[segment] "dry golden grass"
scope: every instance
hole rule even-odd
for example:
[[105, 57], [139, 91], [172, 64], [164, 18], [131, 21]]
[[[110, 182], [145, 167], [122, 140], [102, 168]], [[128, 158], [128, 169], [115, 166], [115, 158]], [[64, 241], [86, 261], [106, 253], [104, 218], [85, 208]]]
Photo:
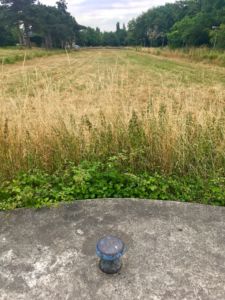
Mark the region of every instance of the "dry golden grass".
[[148, 53], [152, 55], [161, 56], [165, 57], [169, 59], [174, 59], [178, 60], [180, 59], [184, 60], [185, 59], [191, 61], [203, 62], [208, 64], [212, 64], [221, 66], [225, 67], [225, 54], [224, 50], [220, 49], [214, 49], [205, 47], [195, 48], [182, 48], [174, 49], [167, 47], [163, 47], [165, 48], [138, 48], [137, 50], [141, 52]]
[[2, 178], [12, 177], [16, 172], [38, 167], [53, 170], [67, 161], [71, 160], [78, 163], [82, 160], [104, 159], [112, 155], [122, 156], [126, 164], [137, 170], [159, 171], [165, 173], [185, 174], [192, 172], [206, 175], [210, 172], [224, 174], [225, 160], [225, 71], [221, 68], [183, 62], [174, 62], [126, 50], [91, 50], [35, 59], [31, 61], [2, 67], [0, 74], [0, 173]]
[[55, 54], [59, 54], [65, 52], [62, 50], [47, 50], [39, 48], [26, 49], [15, 47], [9, 47], [7, 48], [0, 48], [0, 61], [1, 65], [9, 64], [13, 64], [19, 61], [25, 62], [36, 57], [45, 57], [50, 56]]

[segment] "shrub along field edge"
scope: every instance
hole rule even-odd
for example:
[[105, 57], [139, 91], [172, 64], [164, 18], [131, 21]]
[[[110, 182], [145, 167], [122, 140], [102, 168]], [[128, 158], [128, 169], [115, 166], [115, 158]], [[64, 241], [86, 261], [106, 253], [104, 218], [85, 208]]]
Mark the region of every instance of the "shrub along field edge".
[[50, 206], [62, 202], [70, 202], [75, 200], [103, 198], [139, 198], [165, 200], [175, 200], [185, 202], [191, 202], [221, 206], [225, 206], [225, 178], [213, 178], [203, 179], [199, 177], [183, 177], [144, 173], [140, 174], [136, 174], [132, 173], [127, 169], [122, 168], [118, 163], [117, 158], [113, 157], [104, 163], [98, 162], [92, 163], [88, 162], [84, 162], [77, 166], [72, 163], [67, 163], [64, 167], [51, 174], [38, 170], [18, 175], [15, 179], [10, 182], [5, 182], [1, 185], [0, 192], [0, 210], [10, 210], [25, 207], [30, 207], [39, 208], [43, 206]]

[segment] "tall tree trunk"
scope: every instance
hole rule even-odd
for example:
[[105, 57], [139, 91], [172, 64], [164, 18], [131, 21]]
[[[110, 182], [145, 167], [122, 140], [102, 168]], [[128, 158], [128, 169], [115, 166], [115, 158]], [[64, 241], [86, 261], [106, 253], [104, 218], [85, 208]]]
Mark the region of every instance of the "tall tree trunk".
[[61, 44], [61, 48], [64, 49], [66, 46], [66, 44], [62, 39], [60, 43]]
[[31, 48], [30, 33], [29, 27], [28, 24], [25, 23], [24, 26], [24, 33], [25, 45], [27, 48]]
[[24, 41], [23, 34], [20, 27], [20, 26], [19, 22], [17, 25], [17, 29], [19, 40], [20, 45], [24, 45]]
[[45, 45], [46, 49], [51, 49], [52, 47], [52, 39], [50, 34], [47, 34], [44, 39], [45, 39]]

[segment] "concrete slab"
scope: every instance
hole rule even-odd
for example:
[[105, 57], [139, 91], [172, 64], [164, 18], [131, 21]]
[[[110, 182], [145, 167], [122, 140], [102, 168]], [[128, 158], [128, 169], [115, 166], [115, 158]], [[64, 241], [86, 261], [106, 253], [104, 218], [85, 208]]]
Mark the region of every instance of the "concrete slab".
[[[225, 300], [225, 208], [159, 201], [118, 199], [112, 200], [78, 201], [74, 203], [56, 208], [36, 210], [19, 210], [11, 212], [0, 212], [0, 300], [65, 299], [69, 300], [80, 299], [90, 300], [113, 299], [164, 299], [179, 300], [184, 299]], [[123, 259], [123, 267], [120, 273], [115, 275], [106, 275], [98, 269], [98, 260], [95, 254], [95, 246], [98, 239], [107, 234], [114, 234], [122, 238], [129, 249]]]

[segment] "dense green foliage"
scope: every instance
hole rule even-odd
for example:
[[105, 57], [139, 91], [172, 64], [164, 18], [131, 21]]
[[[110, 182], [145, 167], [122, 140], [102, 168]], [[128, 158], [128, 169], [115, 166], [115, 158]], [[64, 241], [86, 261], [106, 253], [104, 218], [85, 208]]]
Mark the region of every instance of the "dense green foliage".
[[158, 7], [152, 8], [135, 19], [131, 20], [128, 25], [128, 30], [124, 26], [122, 30], [117, 23], [116, 32], [102, 32], [97, 28], [96, 30], [89, 28], [81, 33], [79, 43], [86, 46], [111, 46], [138, 45], [155, 47], [164, 46], [168, 44], [173, 47], [196, 46], [206, 45], [221, 48], [225, 48], [224, 41], [225, 7], [225, 0], [218, 0], [214, 1], [208, 0], [181, 0], [172, 4], [170, 3]]
[[99, 28], [94, 29], [89, 27], [83, 30], [79, 33], [78, 43], [82, 46], [112, 46], [116, 47], [120, 46], [124, 46], [128, 45], [127, 36], [127, 31], [125, 25], [121, 29], [119, 21], [116, 25], [116, 31], [114, 32], [101, 32]]
[[16, 43], [15, 28], [11, 26], [7, 19], [7, 10], [5, 7], [1, 7], [0, 5], [0, 46], [11, 45], [12, 45]]
[[128, 43], [133, 45], [154, 46], [163, 46], [168, 44], [174, 47], [190, 46], [211, 45], [215, 47], [224, 47], [223, 36], [224, 29], [222, 24], [225, 24], [225, 0], [180, 0], [182, 1], [177, 1], [173, 4], [169, 4], [151, 9], [144, 13], [140, 16], [129, 23], [128, 30]]
[[74, 18], [67, 12], [67, 8], [65, 0], [59, 0], [57, 3], [57, 7], [45, 6], [38, 2], [36, 5], [36, 0], [0, 0], [0, 24], [1, 33], [0, 36], [0, 46], [9, 45], [14, 45], [17, 43], [29, 47], [34, 43], [38, 46], [44, 46], [47, 48], [57, 47], [58, 48], [63, 48], [67, 46], [71, 46], [76, 40], [79, 30], [85, 27], [79, 25]]
[[170, 3], [150, 9], [135, 19], [131, 20], [128, 24], [127, 30], [124, 24], [121, 29], [119, 22], [117, 23], [115, 32], [101, 32], [99, 28], [95, 29], [78, 25], [76, 21], [67, 10], [67, 6], [65, 0], [59, 0], [54, 7], [43, 5], [35, 0], [0, 0], [0, 37], [0, 46], [7, 45], [12, 45], [18, 42], [27, 46], [31, 46], [31, 41], [38, 46], [44, 46], [48, 48], [57, 47], [70, 47], [76, 43], [82, 46], [120, 46], [137, 45], [157, 47], [164, 46], [168, 44], [173, 47], [210, 45], [213, 47], [224, 48], [225, 4], [225, 0], [181, 0], [174, 3]]
[[124, 25], [122, 30], [117, 22], [116, 32], [101, 32], [97, 27], [96, 29], [88, 28], [82, 31], [79, 38], [79, 43], [84, 46], [115, 46], [138, 45], [154, 47], [164, 46], [168, 44], [173, 47], [196, 46], [204, 45], [221, 48], [225, 47], [224, 37], [225, 17], [225, 0], [218, 0], [214, 1], [208, 0], [181, 0], [151, 9], [135, 19], [131, 20], [128, 24], [128, 30]]
[[225, 48], [224, 36], [225, 20], [225, 0], [181, 0], [174, 3], [170, 3], [150, 9], [135, 19], [131, 20], [128, 24], [128, 29], [123, 24], [123, 28], [117, 23], [115, 32], [101, 32], [99, 28], [95, 29], [78, 25], [76, 21], [67, 11], [67, 6], [65, 0], [59, 0], [54, 7], [41, 4], [35, 0], [0, 0], [1, 5], [0, 8], [0, 46], [8, 45], [12, 45], [18, 42], [27, 46], [31, 46], [31, 42], [38, 46], [44, 46], [48, 48], [57, 47], [70, 47], [76, 43], [82, 46], [119, 46], [138, 45], [155, 47], [164, 46], [168, 44], [173, 47], [194, 46], [206, 45], [221, 48]]
[[96, 29], [88, 28], [82, 31], [79, 37], [79, 43], [84, 46], [113, 46], [138, 45], [155, 47], [164, 46], [168, 44], [173, 47], [196, 46], [206, 45], [221, 48], [225, 48], [224, 41], [225, 7], [225, 0], [180, 0], [172, 4], [170, 3], [163, 6], [152, 8], [135, 19], [131, 20], [128, 25], [128, 30], [124, 25], [122, 30], [118, 23], [115, 32], [101, 32], [97, 27]]
[[225, 178], [213, 178], [205, 179], [189, 177], [163, 176], [156, 174], [134, 174], [119, 165], [115, 156], [105, 163], [84, 163], [78, 166], [69, 163], [62, 169], [50, 175], [42, 171], [33, 171], [27, 174], [21, 174], [11, 182], [6, 182], [1, 186], [0, 193], [0, 210], [5, 210], [26, 207], [39, 207], [58, 203], [64, 201], [72, 201], [78, 199], [111, 198], [116, 197], [132, 197], [152, 199], [173, 200], [181, 200], [185, 202], [196, 202], [204, 204], [221, 205], [225, 205]]
[[216, 30], [210, 32], [210, 39], [211, 37], [210, 41], [214, 48], [216, 47], [218, 48], [225, 49], [225, 24], [221, 24]]

